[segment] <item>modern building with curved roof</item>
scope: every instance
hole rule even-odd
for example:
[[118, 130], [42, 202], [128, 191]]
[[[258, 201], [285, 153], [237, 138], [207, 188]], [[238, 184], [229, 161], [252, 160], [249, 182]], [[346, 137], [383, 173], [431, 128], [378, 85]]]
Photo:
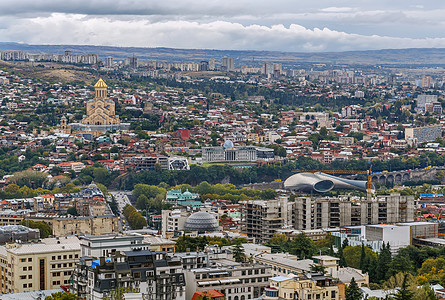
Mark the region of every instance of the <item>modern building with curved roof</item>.
[[308, 192], [319, 192], [321, 193], [328, 192], [334, 189], [349, 189], [365, 191], [367, 190], [367, 181], [351, 180], [339, 177], [334, 176], [320, 172], [314, 173], [300, 173], [293, 175], [286, 179], [284, 183], [284, 188], [291, 191]]

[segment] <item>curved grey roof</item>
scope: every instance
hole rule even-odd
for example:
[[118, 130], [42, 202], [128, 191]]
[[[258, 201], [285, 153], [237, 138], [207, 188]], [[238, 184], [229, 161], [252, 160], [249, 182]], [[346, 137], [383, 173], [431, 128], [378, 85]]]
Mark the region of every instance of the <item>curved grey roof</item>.
[[293, 175], [286, 179], [284, 183], [284, 187], [289, 190], [293, 191], [310, 192], [314, 191], [317, 192], [327, 192], [333, 189], [354, 189], [363, 191], [367, 191], [367, 181], [351, 180], [339, 177], [334, 176], [319, 172], [315, 173], [300, 173]]
[[218, 230], [218, 222], [217, 220], [212, 214], [205, 212], [200, 211], [192, 214], [186, 220], [184, 229], [190, 231], [194, 231], [205, 232], [214, 231]]

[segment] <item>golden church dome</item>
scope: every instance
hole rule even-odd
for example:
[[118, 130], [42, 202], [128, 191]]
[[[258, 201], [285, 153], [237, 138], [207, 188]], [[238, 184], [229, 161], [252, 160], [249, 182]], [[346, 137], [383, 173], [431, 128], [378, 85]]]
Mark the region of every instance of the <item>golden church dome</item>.
[[94, 88], [107, 88], [107, 85], [106, 84], [102, 79], [101, 77], [96, 84], [95, 83]]

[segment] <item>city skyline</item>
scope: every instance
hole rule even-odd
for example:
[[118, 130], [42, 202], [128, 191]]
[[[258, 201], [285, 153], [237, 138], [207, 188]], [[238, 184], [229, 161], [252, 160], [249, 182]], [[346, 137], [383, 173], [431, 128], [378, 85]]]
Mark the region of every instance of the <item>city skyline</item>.
[[315, 52], [384, 49], [445, 47], [445, 39], [442, 35], [444, 24], [442, 16], [445, 10], [445, 5], [438, 1], [430, 1], [426, 4], [415, 1], [362, 1], [358, 3], [349, 0], [339, 1], [317, 1], [316, 3], [307, 1], [241, 1], [180, 1], [170, 0], [161, 2], [143, 1], [71, 1], [62, 4], [57, 1], [34, 2], [30, 1], [1, 1], [0, 6], [0, 40], [4, 42], [17, 42], [33, 44], [69, 44], [150, 47], [194, 48], [236, 50], [270, 50], [290, 52]]

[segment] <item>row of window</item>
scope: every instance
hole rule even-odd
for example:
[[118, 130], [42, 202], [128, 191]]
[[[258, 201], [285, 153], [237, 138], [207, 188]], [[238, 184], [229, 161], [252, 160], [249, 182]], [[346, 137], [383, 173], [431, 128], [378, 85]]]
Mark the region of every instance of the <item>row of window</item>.
[[52, 263], [51, 268], [55, 269], [53, 268], [62, 268], [63, 265], [63, 268], [72, 267], [74, 263], [64, 263], [62, 264], [53, 264]]
[[27, 258], [29, 259], [24, 258], [20, 258], [20, 262], [24, 262], [29, 261], [27, 262], [32, 262], [32, 258]]
[[27, 283], [29, 284], [23, 284], [23, 288], [32, 288], [32, 283]]
[[[73, 259], [73, 255], [71, 254], [69, 255], [62, 255], [64, 256], [61, 255], [57, 256], [57, 260], [61, 260], [62, 258], [62, 256], [64, 260], [69, 259]], [[74, 257], [75, 258], [77, 259], [79, 255], [77, 254], [75, 254]], [[52, 256], [52, 260], [56, 260], [56, 256]]]
[[[52, 285], [55, 286], [59, 286], [61, 285], [61, 281], [59, 280], [55, 281], [52, 281]], [[69, 280], [64, 280], [63, 283], [65, 285], [69, 284]]]
[[64, 276], [68, 276], [71, 275], [72, 271], [65, 271], [63, 272], [54, 272], [52, 276], [55, 277], [60, 277], [62, 273]]

